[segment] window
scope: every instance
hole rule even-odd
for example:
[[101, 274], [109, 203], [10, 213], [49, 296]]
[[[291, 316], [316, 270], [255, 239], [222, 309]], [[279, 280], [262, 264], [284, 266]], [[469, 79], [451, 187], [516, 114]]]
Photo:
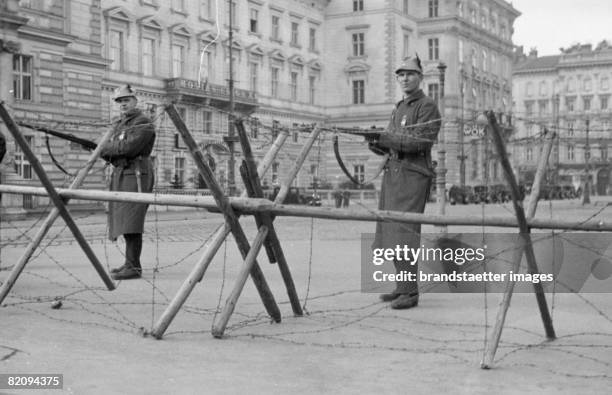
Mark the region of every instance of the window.
[[529, 101], [530, 102], [525, 102], [525, 110], [526, 116], [530, 116], [533, 115], [533, 102]]
[[604, 145], [600, 147], [600, 158], [603, 160], [607, 160], [608, 158], [608, 147]]
[[600, 78], [600, 86], [602, 90], [608, 90], [609, 88], [609, 81], [608, 77], [604, 76]]
[[490, 71], [495, 74], [497, 73], [497, 58], [495, 53], [491, 53], [490, 64]]
[[568, 80], [567, 85], [567, 89], [569, 92], [573, 92], [575, 89], [575, 83], [574, 79], [570, 77]]
[[142, 42], [142, 73], [147, 76], [152, 76], [154, 73], [154, 63], [155, 55], [154, 51], [155, 41], [149, 38], [144, 38]]
[[464, 62], [464, 44], [463, 40], [459, 39], [458, 42], [458, 50], [459, 62], [462, 63]]
[[364, 54], [364, 45], [365, 47], [364, 39], [365, 33], [361, 32], [362, 33], [354, 33], [352, 34], [352, 38], [353, 56], [363, 56]]
[[227, 23], [233, 26], [236, 26], [237, 11], [236, 2], [233, 0], [228, 0], [227, 3], [228, 7], [227, 8]]
[[527, 147], [526, 150], [526, 159], [529, 163], [530, 162], [533, 160], [533, 148], [531, 147]]
[[364, 4], [363, 0], [353, 0], [353, 10], [354, 12], [359, 11], [363, 11], [363, 8]]
[[531, 82], [527, 82], [526, 87], [526, 95], [528, 96], [532, 96], [533, 94], [533, 83]]
[[575, 109], [575, 97], [567, 97], [566, 100], [566, 108], [568, 112], [573, 112]]
[[278, 93], [279, 75], [279, 68], [275, 67], [271, 67], [271, 96], [274, 97], [278, 97]]
[[253, 33], [257, 33], [258, 31], [258, 15], [259, 13], [257, 9], [251, 8], [250, 11], [250, 20], [249, 31]]
[[250, 90], [254, 92], [257, 92], [258, 82], [258, 63], [254, 62], [250, 62], [249, 65], [249, 82]]
[[588, 77], [584, 79], [583, 84], [583, 89], [588, 92], [589, 91], [592, 89], [592, 82], [591, 78], [588, 78]]
[[299, 136], [298, 131], [294, 131], [292, 134], [292, 140], [294, 143], [298, 143], [298, 140]]
[[291, 45], [297, 46], [299, 42], [299, 23], [295, 22], [291, 22]]
[[317, 46], [316, 37], [316, 29], [312, 27], [309, 30], [309, 50], [312, 51], [316, 51]]
[[212, 129], [213, 119], [212, 112], [204, 109], [203, 114], [203, 130], [204, 134], [212, 134], [213, 130]]
[[439, 58], [439, 39], [437, 38], [431, 38], [433, 39], [428, 39], [429, 59], [430, 60], [438, 60]]
[[470, 19], [472, 24], [476, 24], [476, 15], [477, 11], [473, 8], [471, 8], [470, 11]]
[[488, 71], [488, 54], [486, 50], [484, 48], [482, 51], [482, 70], [484, 71]]
[[175, 157], [175, 162], [174, 177], [173, 181], [175, 185], [180, 186], [184, 185], [185, 175], [185, 158], [181, 157]]
[[181, 77], [184, 73], [184, 48], [182, 45], [178, 45], [174, 44], [172, 47], [172, 77]]
[[573, 137], [574, 133], [574, 123], [572, 122], [568, 122], [567, 126], [568, 134], [569, 137]]
[[409, 42], [409, 35], [408, 33], [404, 33], [403, 36], [403, 57], [405, 58], [409, 56], [410, 55]]
[[316, 96], [316, 77], [314, 76], [309, 76], [309, 103], [311, 104], [315, 104]]
[[250, 124], [250, 126], [251, 138], [256, 139], [258, 138], [259, 124], [259, 120], [256, 118], [252, 118]]
[[275, 15], [272, 15], [271, 22], [272, 27], [271, 31], [271, 35], [272, 39], [277, 40], [281, 39], [280, 38], [280, 17]]
[[[178, 131], [175, 131], [174, 138], [174, 148], [177, 149], [185, 149], [187, 148], [182, 137]], [[177, 110], [181, 118], [187, 127], [192, 126], [188, 124], [187, 113], [186, 108], [182, 107], [177, 107]]]
[[214, 60], [213, 53], [208, 49], [202, 56], [203, 61], [200, 66], [200, 70], [202, 79], [213, 80], [215, 75], [214, 66]]
[[[32, 171], [31, 166], [29, 162], [26, 158], [23, 152], [17, 143], [15, 143], [14, 166], [15, 171], [18, 175], [24, 179], [32, 179]], [[30, 147], [33, 141], [33, 136], [23, 136]]]
[[28, 56], [15, 54], [13, 57], [13, 94], [16, 99], [25, 100], [32, 100], [32, 57]]
[[600, 96], [600, 106], [601, 110], [607, 110], [608, 108], [608, 96]]
[[547, 95], [547, 84], [545, 81], [541, 81], [539, 87], [539, 93], [542, 97], [543, 96]]
[[273, 184], [277, 184], [278, 183], [279, 173], [279, 163], [277, 162], [273, 162], [272, 165], [272, 182]]
[[355, 80], [352, 82], [353, 88], [353, 104], [364, 104], [365, 100], [364, 101], [365, 91], [365, 81], [363, 80]]
[[583, 110], [586, 111], [590, 111], [591, 109], [591, 97], [583, 97]]
[[409, 15], [409, 0], [403, 0], [403, 2], [402, 11], [403, 15]]
[[547, 110], [547, 106], [548, 102], [546, 101], [539, 101], [538, 106], [538, 112], [539, 116], [542, 116], [546, 114]]
[[567, 148], [567, 152], [566, 159], [569, 161], [574, 161], [575, 159], [575, 149], [573, 145], [569, 145]]
[[429, 18], [433, 18], [438, 17], [438, 0], [429, 0], [428, 4], [429, 6]]
[[290, 86], [291, 100], [296, 101], [297, 101], [298, 93], [298, 73], [296, 72], [291, 72], [290, 75]]
[[279, 121], [275, 120], [273, 120], [272, 123], [272, 138], [275, 139], [278, 137], [280, 129], [280, 125]]
[[209, 19], [207, 20], [213, 19], [214, 15], [213, 15], [211, 6], [212, 6], [211, 2], [216, 0], [200, 0], [200, 18], [205, 19]]
[[439, 101], [439, 84], [437, 83], [431, 83], [429, 84], [428, 85], [428, 96], [437, 102]]
[[354, 177], [360, 182], [364, 182], [365, 180], [365, 166], [362, 164], [356, 164], [358, 165], [354, 165]]
[[462, 1], [458, 1], [457, 4], [457, 9], [459, 17], [464, 17], [464, 7]]
[[110, 33], [109, 58], [111, 61], [110, 69], [118, 71], [124, 69], [124, 41], [123, 31], [111, 30]]

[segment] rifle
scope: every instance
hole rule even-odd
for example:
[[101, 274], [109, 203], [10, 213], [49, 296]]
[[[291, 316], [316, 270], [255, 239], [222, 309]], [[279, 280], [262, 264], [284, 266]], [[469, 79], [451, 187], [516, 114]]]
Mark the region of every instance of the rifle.
[[[374, 176], [368, 180], [361, 181], [354, 177], [348, 170], [341, 157], [339, 147], [338, 135], [336, 134], [333, 138], [333, 146], [334, 152], [337, 162], [341, 169], [351, 182], [357, 185], [364, 185], [369, 183], [379, 176], [386, 164], [388, 157], [387, 153], [379, 166]], [[371, 129], [361, 129], [339, 128], [333, 128], [334, 132], [363, 137], [366, 141], [370, 142], [378, 140], [381, 134], [385, 133], [384, 129], [372, 127]]]
[[56, 166], [60, 170], [67, 175], [74, 176], [74, 174], [69, 173], [56, 159], [53, 154], [50, 147], [48, 135], [50, 135], [72, 142], [76, 143], [80, 145], [86, 149], [90, 151], [96, 149], [97, 145], [94, 141], [81, 138], [68, 133], [59, 132], [45, 127], [33, 125], [22, 121], [17, 122], [18, 126], [19, 125], [33, 130], [42, 132], [46, 134], [46, 147], [51, 159]]
[[90, 151], [94, 150], [97, 146], [96, 142], [75, 136], [73, 134], [60, 132], [45, 127], [33, 125], [23, 121], [19, 121], [17, 124], [24, 127], [34, 130], [42, 132], [49, 135], [52, 135], [59, 138], [70, 141], [80, 145], [86, 149]]

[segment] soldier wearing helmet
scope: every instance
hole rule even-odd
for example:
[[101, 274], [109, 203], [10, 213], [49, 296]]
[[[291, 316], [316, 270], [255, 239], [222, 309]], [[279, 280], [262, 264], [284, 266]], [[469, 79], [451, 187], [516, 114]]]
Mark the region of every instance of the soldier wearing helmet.
[[[109, 141], [102, 147], [101, 156], [114, 165], [109, 188], [112, 191], [141, 192], [151, 192], [154, 184], [154, 177], [153, 168], [150, 157], [155, 140], [155, 130], [152, 122], [137, 106], [138, 101], [135, 92], [129, 84], [116, 89], [113, 99], [119, 106], [121, 116], [113, 125], [113, 133]], [[141, 277], [142, 269], [140, 259], [142, 248], [142, 234], [144, 230], [144, 223], [148, 205], [139, 203], [119, 202], [110, 202], [108, 214], [109, 238], [114, 241], [122, 234], [125, 240], [125, 261], [123, 265], [111, 270], [112, 277], [117, 280], [123, 280]]]
[[[403, 99], [396, 104], [386, 131], [376, 140], [370, 142], [370, 147], [376, 154], [387, 154], [389, 158], [384, 172], [378, 209], [384, 210], [423, 213], [434, 175], [431, 157], [431, 148], [437, 137], [441, 124], [441, 118], [436, 102], [424, 94], [420, 87], [423, 77], [423, 69], [418, 56], [404, 60], [395, 71], [397, 82], [403, 93]], [[403, 224], [388, 222], [378, 222], [373, 248], [393, 248], [406, 246], [417, 249], [420, 245], [420, 224]], [[417, 306], [419, 297], [417, 281], [397, 281], [395, 290], [390, 293], [381, 295], [381, 300], [391, 303], [393, 309], [405, 309]], [[418, 267], [415, 262], [395, 260], [396, 273], [408, 272], [418, 274]]]

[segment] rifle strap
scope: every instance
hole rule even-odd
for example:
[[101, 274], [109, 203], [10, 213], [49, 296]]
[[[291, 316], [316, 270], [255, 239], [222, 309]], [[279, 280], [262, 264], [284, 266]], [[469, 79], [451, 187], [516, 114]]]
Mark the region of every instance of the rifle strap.
[[378, 177], [382, 172], [386, 165], [389, 158], [389, 154], [386, 154], [381, 162], [378, 167], [376, 172], [373, 177], [367, 180], [361, 181], [352, 175], [348, 170], [341, 157], [339, 149], [339, 142], [338, 135], [333, 135], [333, 146], [335, 157], [340, 167], [344, 173], [349, 179], [352, 182], [357, 185], [365, 185], [370, 183]]
[[77, 175], [69, 173], [63, 166], [62, 167], [55, 157], [52, 152], [50, 146], [49, 139], [48, 135], [45, 135], [45, 142], [47, 150], [52, 161], [58, 169], [64, 173], [65, 174], [71, 177], [75, 177]]

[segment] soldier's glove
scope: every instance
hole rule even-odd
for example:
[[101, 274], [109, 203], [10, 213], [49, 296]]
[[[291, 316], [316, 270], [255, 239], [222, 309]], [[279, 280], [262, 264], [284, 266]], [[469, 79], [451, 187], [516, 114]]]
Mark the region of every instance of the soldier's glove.
[[379, 137], [377, 144], [380, 148], [387, 149], [399, 149], [401, 145], [402, 141], [401, 137], [390, 133], [382, 133]]

